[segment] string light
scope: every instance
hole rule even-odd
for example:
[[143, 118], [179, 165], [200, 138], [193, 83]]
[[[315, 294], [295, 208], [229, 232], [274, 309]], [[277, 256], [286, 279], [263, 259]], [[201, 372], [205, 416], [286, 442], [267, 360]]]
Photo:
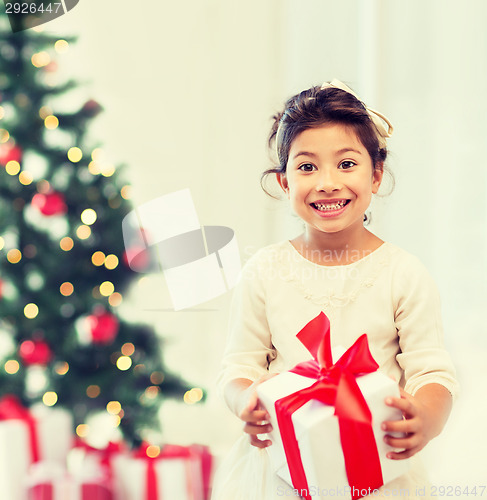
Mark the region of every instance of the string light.
[[68, 150], [67, 154], [68, 158], [71, 162], [76, 163], [80, 161], [82, 159], [83, 155], [81, 149], [77, 147], [72, 147]]
[[57, 117], [53, 115], [48, 115], [44, 120], [44, 124], [47, 129], [52, 130], [56, 129], [59, 125], [59, 121]]
[[160, 372], [156, 371], [151, 374], [150, 379], [151, 383], [155, 385], [159, 385], [163, 382], [164, 378], [164, 374]]
[[54, 47], [57, 53], [62, 54], [66, 53], [69, 49], [69, 44], [66, 40], [60, 39], [55, 42]]
[[91, 156], [92, 160], [95, 161], [101, 159], [103, 152], [101, 149], [102, 148], [96, 148], [92, 151]]
[[0, 236], [0, 250], [2, 250], [3, 249], [5, 245], [5, 242], [4, 238]]
[[41, 119], [45, 120], [47, 117], [53, 113], [51, 108], [47, 106], [42, 106], [39, 110], [39, 115]]
[[106, 408], [108, 413], [114, 415], [118, 415], [122, 409], [120, 402], [116, 401], [109, 401], [111, 402], [107, 403]]
[[79, 424], [76, 428], [76, 433], [79, 437], [84, 438], [88, 436], [89, 432], [89, 426], [86, 424]]
[[115, 269], [118, 265], [119, 264], [119, 260], [117, 256], [113, 254], [109, 254], [106, 258], [104, 262], [105, 267], [110, 270], [111, 270]]
[[7, 259], [10, 263], [15, 264], [17, 264], [22, 258], [22, 253], [17, 249], [12, 249], [7, 252]]
[[20, 171], [21, 168], [19, 162], [15, 161], [16, 160], [12, 160], [8, 162], [7, 163], [5, 167], [7, 173], [12, 176], [17, 175]]
[[119, 370], [124, 371], [128, 370], [132, 365], [132, 360], [130, 357], [126, 356], [120, 356], [117, 360], [116, 365]]
[[147, 447], [146, 451], [146, 455], [150, 458], [155, 458], [159, 456], [161, 451], [160, 447], [155, 445], [151, 445]]
[[71, 296], [74, 291], [74, 287], [72, 283], [68, 282], [65, 282], [61, 284], [60, 289], [60, 293], [64, 296]]
[[149, 399], [156, 399], [160, 391], [160, 388], [157, 386], [150, 386], [148, 387], [147, 387], [145, 391], [144, 390], [145, 396]]
[[10, 136], [9, 132], [5, 129], [0, 129], [0, 143], [6, 143], [10, 138]]
[[58, 397], [56, 393], [52, 391], [47, 391], [43, 396], [42, 400], [45, 405], [50, 407], [54, 406], [57, 402], [58, 401]]
[[97, 215], [96, 211], [90, 208], [88, 209], [83, 210], [81, 216], [81, 220], [84, 224], [88, 225], [92, 225], [97, 219]]
[[91, 385], [87, 387], [86, 392], [86, 393], [88, 397], [93, 399], [99, 396], [101, 392], [101, 390], [99, 386], [97, 385]]
[[14, 360], [7, 360], [5, 363], [4, 368], [6, 372], [7, 373], [12, 375], [18, 372], [20, 368], [18, 361]]
[[68, 363], [64, 361], [65, 362], [60, 362], [56, 363], [55, 368], [55, 372], [59, 375], [63, 376], [68, 373], [69, 369], [69, 365]]
[[36, 53], [31, 57], [31, 61], [33, 65], [37, 68], [39, 68], [43, 67], [47, 65], [51, 62], [51, 58], [49, 54], [45, 51], [41, 51], [41, 52]]
[[0, 119], [3, 119], [5, 115], [5, 111], [3, 107], [1, 105], [0, 108]]
[[110, 295], [108, 300], [109, 304], [113, 307], [118, 307], [122, 302], [123, 298], [121, 294], [117, 292], [114, 292], [114, 293]]
[[185, 393], [183, 398], [184, 402], [188, 404], [192, 404], [196, 403], [202, 399], [203, 395], [203, 391], [199, 388], [193, 388], [191, 389]]
[[110, 177], [114, 174], [116, 170], [114, 166], [115, 165], [108, 164], [101, 167], [100, 170], [101, 175], [105, 177]]
[[105, 254], [101, 251], [97, 251], [93, 253], [92, 257], [91, 261], [92, 260], [93, 265], [98, 266], [96, 267], [102, 266], [105, 261]]
[[119, 426], [121, 422], [121, 417], [117, 415], [113, 415], [112, 417], [111, 415], [112, 421], [112, 426], [115, 428]]
[[91, 236], [91, 229], [89, 226], [83, 225], [81, 225], [77, 228], [76, 233], [78, 238], [82, 240], [87, 239]]
[[120, 191], [121, 197], [127, 200], [129, 200], [131, 197], [131, 186], [127, 185], [125, 186], [123, 186]]
[[98, 175], [100, 172], [100, 168], [98, 163], [94, 161], [91, 161], [88, 166], [88, 168], [89, 172], [93, 175]]
[[105, 281], [100, 285], [99, 290], [101, 295], [107, 297], [111, 295], [114, 291], [114, 287], [113, 283], [109, 281]]
[[122, 354], [125, 356], [131, 356], [135, 351], [135, 347], [133, 343], [124, 343], [121, 349]]
[[30, 185], [33, 181], [33, 177], [31, 173], [27, 171], [24, 171], [19, 174], [19, 182], [23, 185]]
[[69, 251], [73, 248], [74, 244], [74, 241], [69, 237], [63, 237], [60, 241], [60, 248], [64, 251]]
[[24, 308], [24, 315], [29, 319], [33, 319], [38, 316], [39, 310], [39, 309], [37, 305], [33, 303], [28, 303]]

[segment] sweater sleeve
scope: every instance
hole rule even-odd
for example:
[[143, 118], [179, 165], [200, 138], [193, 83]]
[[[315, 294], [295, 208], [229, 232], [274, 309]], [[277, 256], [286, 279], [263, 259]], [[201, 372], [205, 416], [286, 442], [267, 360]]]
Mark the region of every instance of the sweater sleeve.
[[239, 281], [234, 291], [230, 313], [227, 343], [223, 358], [222, 365], [217, 382], [220, 393], [222, 394], [227, 383], [237, 378], [246, 378], [254, 381], [268, 372], [268, 365], [275, 358], [276, 354], [272, 342], [266, 315], [265, 292], [265, 275], [269, 270], [269, 261], [265, 248], [254, 255], [246, 264], [242, 270]]
[[448, 353], [444, 347], [439, 293], [435, 283], [426, 269], [417, 258], [409, 254], [408, 257], [396, 271], [393, 283], [393, 298], [395, 305], [395, 322], [399, 339], [400, 352], [396, 358], [404, 373], [405, 385], [405, 391], [414, 395], [418, 389], [427, 384], [434, 383], [440, 384], [447, 388], [454, 398], [457, 394], [458, 388], [454, 366]]

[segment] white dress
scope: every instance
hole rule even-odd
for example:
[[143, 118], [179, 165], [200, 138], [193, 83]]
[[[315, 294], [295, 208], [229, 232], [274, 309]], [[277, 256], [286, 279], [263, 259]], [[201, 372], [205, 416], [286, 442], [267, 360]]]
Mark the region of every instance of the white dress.
[[[229, 336], [218, 384], [222, 393], [227, 383], [236, 378], [255, 380], [267, 373], [277, 373], [291, 369], [298, 363], [311, 359], [311, 355], [296, 337], [297, 333], [322, 310], [331, 321], [331, 344], [349, 347], [362, 333], [367, 333], [371, 353], [383, 371], [393, 378], [412, 395], [425, 384], [436, 383], [444, 385], [454, 396], [457, 390], [454, 367], [444, 347], [439, 297], [435, 283], [417, 258], [392, 244], [385, 242], [376, 250], [348, 265], [336, 266], [320, 266], [306, 259], [287, 240], [267, 247], [256, 253], [243, 268], [240, 281], [235, 291], [230, 318]], [[216, 474], [212, 500], [272, 500], [292, 495], [289, 487], [279, 480], [271, 469], [267, 450], [250, 446], [247, 435], [243, 435], [234, 446]], [[391, 496], [395, 490], [406, 489], [412, 499], [417, 487], [423, 487], [427, 480], [417, 454], [412, 460], [411, 472], [384, 486], [384, 496]]]

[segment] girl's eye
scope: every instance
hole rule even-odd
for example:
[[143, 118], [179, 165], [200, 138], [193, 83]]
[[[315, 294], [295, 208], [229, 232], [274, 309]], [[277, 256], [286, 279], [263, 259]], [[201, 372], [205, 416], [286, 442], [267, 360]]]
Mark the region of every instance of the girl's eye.
[[314, 170], [316, 170], [316, 168], [314, 165], [310, 164], [303, 164], [299, 166], [298, 169], [305, 172], [310, 172]]
[[345, 170], [350, 168], [356, 165], [356, 163], [352, 161], [343, 161], [339, 166], [338, 168], [343, 169]]

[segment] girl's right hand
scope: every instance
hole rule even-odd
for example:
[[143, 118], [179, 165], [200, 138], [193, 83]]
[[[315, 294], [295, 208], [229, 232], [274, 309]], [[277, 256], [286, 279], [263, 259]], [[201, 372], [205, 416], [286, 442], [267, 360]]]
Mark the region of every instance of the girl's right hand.
[[264, 448], [269, 446], [273, 443], [269, 439], [263, 440], [258, 437], [259, 434], [263, 434], [271, 432], [273, 427], [269, 422], [270, 416], [260, 402], [258, 398], [256, 387], [264, 381], [272, 377], [272, 375], [266, 375], [256, 381], [241, 393], [240, 400], [242, 403], [241, 408], [237, 414], [240, 419], [245, 422], [243, 431], [248, 434], [250, 439], [250, 444], [259, 448]]

